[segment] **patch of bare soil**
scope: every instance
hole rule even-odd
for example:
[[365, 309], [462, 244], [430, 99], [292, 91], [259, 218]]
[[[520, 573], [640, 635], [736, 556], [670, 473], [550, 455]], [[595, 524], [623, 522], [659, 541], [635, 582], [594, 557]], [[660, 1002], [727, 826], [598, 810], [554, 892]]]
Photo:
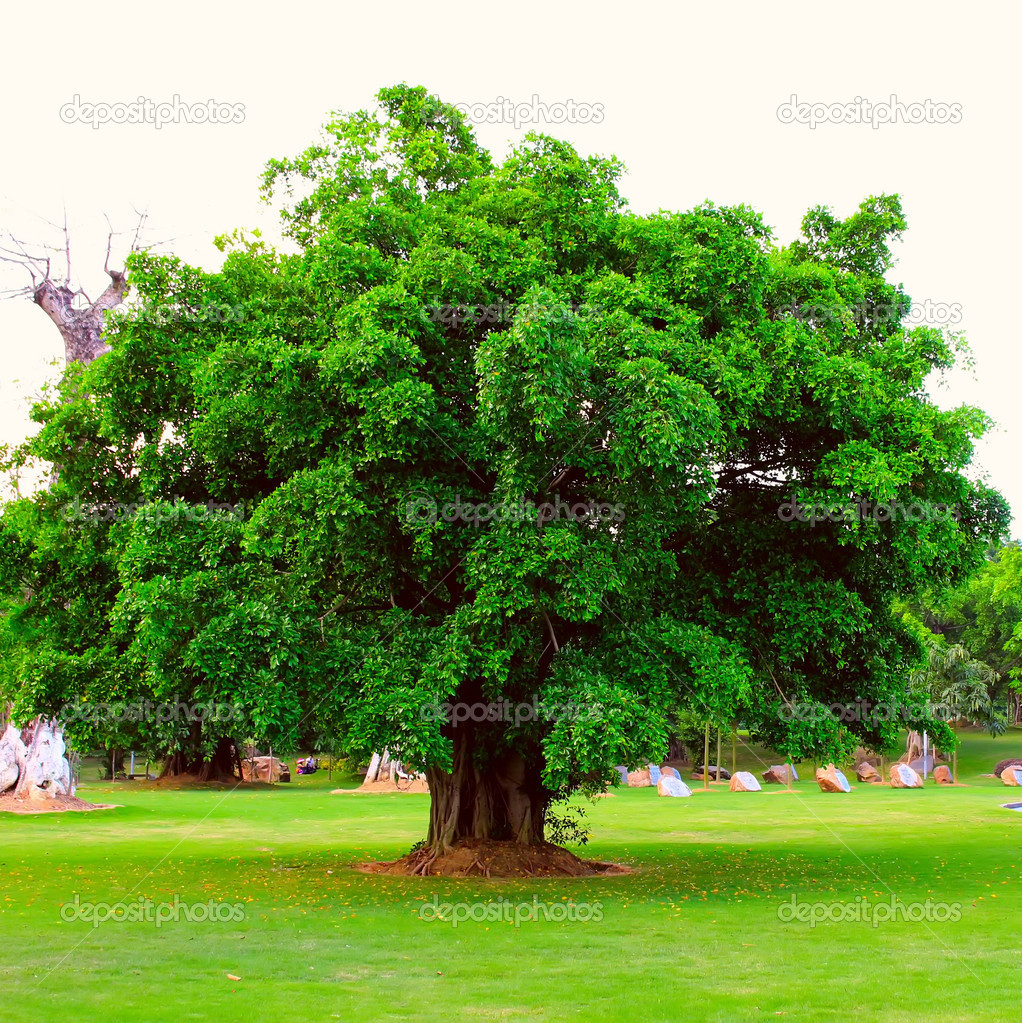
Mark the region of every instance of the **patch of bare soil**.
[[632, 872], [628, 867], [616, 864], [583, 860], [565, 848], [552, 844], [526, 845], [506, 841], [470, 840], [458, 844], [447, 853], [436, 855], [425, 849], [419, 849], [393, 862], [360, 864], [355, 868], [363, 872], [411, 876], [483, 877], [490, 878], [541, 877], [553, 876], [566, 877], [608, 876]]
[[391, 781], [384, 781], [364, 783], [358, 788], [350, 789], [340, 788], [331, 790], [331, 794], [366, 793], [408, 793], [429, 794], [428, 783], [423, 779], [414, 779], [396, 785]]
[[45, 800], [24, 800], [16, 799], [11, 792], [0, 796], [0, 812], [4, 812], [22, 815], [38, 815], [59, 812], [85, 812], [115, 808], [121, 804], [93, 804], [75, 797], [64, 796]]

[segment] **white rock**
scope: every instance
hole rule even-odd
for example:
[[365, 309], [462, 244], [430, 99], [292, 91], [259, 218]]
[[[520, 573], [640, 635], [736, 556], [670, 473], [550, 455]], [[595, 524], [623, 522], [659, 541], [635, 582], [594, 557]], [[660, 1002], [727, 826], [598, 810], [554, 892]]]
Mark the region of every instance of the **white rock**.
[[661, 796], [676, 797], [686, 797], [691, 796], [691, 790], [684, 782], [669, 775], [662, 775], [657, 785], [658, 793]]

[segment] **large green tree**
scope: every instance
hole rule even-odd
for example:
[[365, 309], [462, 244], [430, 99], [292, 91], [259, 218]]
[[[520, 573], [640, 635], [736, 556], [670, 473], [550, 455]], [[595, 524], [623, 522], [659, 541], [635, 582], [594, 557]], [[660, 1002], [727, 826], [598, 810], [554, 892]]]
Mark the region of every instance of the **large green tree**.
[[[205, 274], [172, 258], [135, 254], [128, 268], [138, 307], [109, 321], [110, 352], [65, 386], [65, 400], [37, 411], [45, 425], [31, 450], [66, 467], [51, 489], [2, 517], [7, 558], [89, 590], [90, 631], [73, 642], [68, 628], [43, 637], [39, 625], [71, 614], [52, 600], [27, 604], [8, 586], [10, 612], [9, 645], [23, 674], [41, 657], [103, 657], [125, 687], [178, 688], [242, 702], [265, 732], [284, 737], [306, 726], [339, 731], [351, 752], [384, 747], [426, 771], [431, 791], [428, 856], [475, 838], [541, 843], [551, 803], [571, 792], [602, 789], [617, 762], [632, 765], [663, 754], [669, 715], [683, 709], [725, 723], [740, 709], [753, 734], [790, 753], [837, 754], [858, 738], [876, 746], [868, 721], [845, 726], [784, 712], [788, 707], [899, 698], [919, 644], [889, 612], [892, 596], [964, 579], [1008, 523], [1004, 500], [965, 474], [987, 417], [970, 407], [941, 411], [926, 394], [927, 375], [953, 365], [957, 340], [933, 329], [902, 327], [911, 300], [888, 280], [891, 241], [906, 227], [897, 196], [870, 197], [845, 221], [820, 208], [805, 216], [802, 239], [782, 248], [753, 210], [705, 205], [686, 213], [630, 214], [618, 190], [622, 166], [536, 134], [495, 165], [456, 110], [416, 87], [382, 90], [379, 109], [336, 118], [305, 153], [267, 164], [263, 192], [280, 207], [293, 252], [276, 252], [241, 234], [222, 238], [223, 270]], [[132, 516], [122, 523], [67, 524], [59, 514], [72, 501], [169, 507], [227, 503], [244, 516]], [[66, 673], [36, 698], [67, 698]]]

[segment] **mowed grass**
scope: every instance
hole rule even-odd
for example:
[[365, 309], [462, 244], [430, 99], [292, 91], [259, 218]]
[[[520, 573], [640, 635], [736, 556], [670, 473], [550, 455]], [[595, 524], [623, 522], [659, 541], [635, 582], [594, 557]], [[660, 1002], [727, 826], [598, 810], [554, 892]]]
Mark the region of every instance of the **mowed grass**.
[[[854, 785], [850, 795], [822, 794], [805, 764], [793, 795], [772, 786], [760, 793], [732, 794], [722, 785], [681, 800], [661, 799], [654, 789], [622, 790], [586, 806], [593, 836], [583, 855], [629, 864], [635, 873], [607, 878], [500, 881], [395, 878], [357, 873], [352, 864], [400, 856], [425, 833], [429, 797], [414, 795], [332, 795], [325, 772], [270, 789], [242, 791], [157, 790], [85, 780], [82, 798], [125, 805], [105, 812], [27, 817], [0, 814], [0, 1020], [179, 1021], [266, 1023], [331, 1020], [509, 1020], [736, 1021], [782, 1017], [792, 1020], [1018, 1020], [1022, 988], [1021, 892], [1022, 814], [1000, 808], [1022, 792], [980, 775], [1007, 756], [1022, 756], [1022, 731], [995, 740], [971, 734], [960, 757], [962, 787], [910, 791]], [[239, 903], [244, 918], [225, 922], [64, 922], [77, 895], [80, 903]], [[944, 922], [783, 921], [777, 910], [794, 896], [800, 905], [934, 903], [959, 908]], [[588, 903], [589, 921], [548, 919], [514, 921], [421, 919], [420, 908], [432, 902], [499, 905], [502, 898], [518, 905]], [[745, 749], [738, 766], [762, 772], [764, 753]]]

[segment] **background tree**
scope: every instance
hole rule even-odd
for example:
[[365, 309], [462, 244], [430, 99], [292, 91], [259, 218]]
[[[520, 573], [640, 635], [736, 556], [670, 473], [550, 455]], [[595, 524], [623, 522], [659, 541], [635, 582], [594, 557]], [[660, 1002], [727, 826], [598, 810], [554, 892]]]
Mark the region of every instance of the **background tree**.
[[965, 646], [977, 660], [989, 666], [993, 674], [986, 683], [989, 699], [998, 709], [997, 714], [1005, 710], [1009, 723], [1022, 724], [1022, 692], [1018, 686], [1022, 673], [1022, 553], [1015, 542], [998, 549], [991, 549], [977, 573], [960, 586], [949, 590], [926, 592], [916, 604], [903, 606], [920, 619], [933, 634], [944, 637], [948, 644]]

